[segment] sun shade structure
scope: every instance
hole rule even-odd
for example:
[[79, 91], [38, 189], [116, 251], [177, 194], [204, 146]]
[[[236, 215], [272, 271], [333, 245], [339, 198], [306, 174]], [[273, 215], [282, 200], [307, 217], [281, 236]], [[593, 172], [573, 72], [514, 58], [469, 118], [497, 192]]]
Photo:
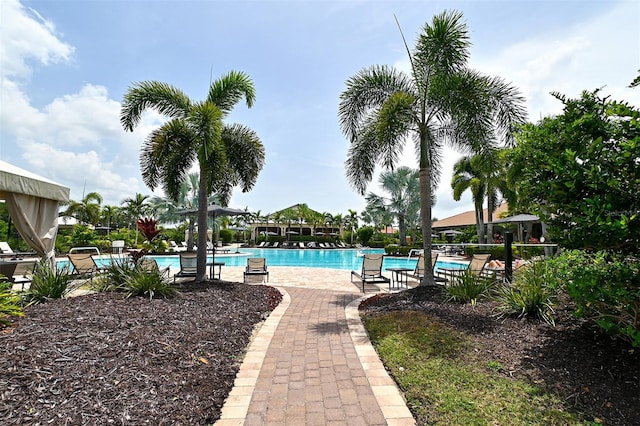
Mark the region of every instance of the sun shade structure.
[[9, 213], [18, 231], [24, 240], [44, 259], [53, 259], [55, 255], [54, 249], [57, 232], [58, 204], [69, 200], [69, 188], [0, 160], [0, 198], [6, 201]]
[[506, 223], [512, 223], [531, 222], [535, 222], [541, 219], [537, 216], [529, 214], [519, 214], [512, 216], [503, 218], [492, 222], [493, 224]]

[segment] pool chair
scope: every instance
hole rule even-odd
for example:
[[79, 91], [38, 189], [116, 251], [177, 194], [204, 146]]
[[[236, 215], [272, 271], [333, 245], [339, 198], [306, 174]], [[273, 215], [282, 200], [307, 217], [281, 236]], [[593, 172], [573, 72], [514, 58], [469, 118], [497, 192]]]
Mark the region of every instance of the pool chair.
[[262, 242], [255, 247], [260, 248], [261, 248], [265, 246], [265, 242], [264, 241]]
[[361, 272], [351, 271], [351, 281], [353, 284], [355, 276], [362, 284], [362, 291], [365, 292], [365, 284], [385, 283], [390, 284], [390, 279], [382, 275], [382, 267], [384, 255], [380, 254], [365, 254], [363, 257], [363, 264]]
[[181, 278], [190, 277], [195, 278], [197, 275], [197, 252], [179, 252], [180, 267], [180, 271], [173, 275], [175, 284], [177, 278]]
[[[420, 282], [423, 279], [425, 271], [425, 258], [423, 254], [419, 254], [417, 263], [415, 269], [412, 271], [400, 271], [399, 274], [406, 278], [411, 278], [416, 280]], [[433, 271], [435, 272], [435, 267], [437, 260], [439, 254], [432, 252], [431, 257], [431, 266]], [[444, 284], [447, 280], [434, 274], [434, 283], [439, 283]]]
[[104, 272], [106, 268], [98, 265], [93, 257], [92, 253], [82, 252], [70, 252], [67, 256], [73, 270], [80, 277], [88, 277], [92, 280], [94, 276]]
[[14, 254], [13, 250], [7, 242], [2, 241], [1, 243], [0, 241], [0, 253], [3, 254]]
[[248, 278], [254, 276], [261, 276], [261, 281], [262, 283], [265, 277], [268, 283], [269, 277], [269, 273], [267, 269], [266, 262], [266, 258], [248, 258], [246, 268], [244, 272], [244, 282], [247, 283]]
[[474, 254], [471, 259], [467, 267], [468, 268], [452, 269], [446, 269], [448, 268], [439, 269], [439, 273], [443, 274], [448, 282], [455, 280], [463, 274], [469, 271], [475, 275], [480, 276], [485, 273], [485, 267], [489, 261], [491, 254]]
[[166, 267], [162, 268], [159, 267], [157, 262], [155, 259], [147, 258], [142, 258], [139, 264], [142, 269], [147, 272], [152, 274], [156, 273], [163, 277], [169, 277], [170, 267]]

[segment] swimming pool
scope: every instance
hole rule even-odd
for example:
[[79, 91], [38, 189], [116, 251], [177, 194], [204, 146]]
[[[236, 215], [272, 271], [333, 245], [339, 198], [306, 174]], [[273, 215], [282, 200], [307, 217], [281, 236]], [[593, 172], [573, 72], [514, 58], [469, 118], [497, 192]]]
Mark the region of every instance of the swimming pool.
[[[224, 262], [226, 266], [246, 266], [248, 257], [265, 257], [267, 266], [293, 266], [319, 268], [328, 268], [346, 270], [360, 270], [362, 266], [362, 258], [357, 254], [366, 253], [380, 254], [384, 253], [384, 249], [369, 249], [364, 251], [353, 249], [263, 249], [241, 248], [241, 254], [215, 254], [216, 262]], [[404, 258], [385, 257], [383, 264], [383, 270], [389, 268], [416, 268], [417, 258], [402, 257]], [[179, 261], [178, 256], [153, 256], [161, 268], [169, 266], [175, 269], [179, 269]], [[459, 268], [466, 267], [466, 263], [452, 262], [444, 262], [438, 261], [435, 268]], [[210, 254], [207, 261], [211, 261]]]

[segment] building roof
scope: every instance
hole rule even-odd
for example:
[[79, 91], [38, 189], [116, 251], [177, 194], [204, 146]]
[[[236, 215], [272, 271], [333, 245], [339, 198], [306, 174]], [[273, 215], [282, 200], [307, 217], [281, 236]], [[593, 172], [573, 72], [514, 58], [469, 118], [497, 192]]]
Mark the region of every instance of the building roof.
[[[467, 226], [476, 224], [475, 211], [471, 210], [433, 222], [432, 229], [453, 228]], [[506, 213], [508, 210], [508, 203], [503, 203], [494, 210], [493, 218], [494, 222], [502, 213]], [[488, 213], [487, 209], [484, 209], [484, 214], [485, 222], [488, 222]]]

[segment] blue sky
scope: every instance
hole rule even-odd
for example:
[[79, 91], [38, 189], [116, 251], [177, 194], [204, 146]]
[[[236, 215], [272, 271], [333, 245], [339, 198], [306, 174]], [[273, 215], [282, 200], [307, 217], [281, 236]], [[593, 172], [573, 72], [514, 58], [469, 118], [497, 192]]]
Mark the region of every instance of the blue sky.
[[[239, 104], [227, 121], [248, 125], [258, 133], [266, 149], [266, 163], [252, 192], [235, 192], [229, 205], [269, 213], [301, 202], [318, 211], [346, 214], [348, 209], [362, 211], [366, 202], [346, 182], [344, 166], [348, 145], [338, 126], [337, 107], [347, 79], [365, 67], [381, 63], [408, 70], [407, 57], [394, 18], [396, 14], [411, 47], [423, 25], [445, 9], [457, 9], [464, 13], [472, 38], [471, 67], [514, 83], [526, 98], [530, 121], [561, 112], [561, 104], [548, 94], [554, 90], [575, 98], [582, 90], [603, 87], [603, 93], [640, 107], [640, 90], [627, 88], [640, 66], [640, 1], [176, 1], [70, 1], [32, 1], [0, 0], [0, 159], [71, 187], [71, 199], [80, 199], [85, 192], [97, 191], [103, 195], [105, 204], [117, 205], [135, 193], [152, 194], [142, 181], [139, 170], [139, 148], [146, 135], [164, 120], [157, 113], [146, 114], [135, 132], [126, 134], [119, 124], [120, 102], [132, 81], [159, 80], [179, 87], [193, 99], [205, 98], [209, 82], [231, 70], [244, 71], [254, 79], [258, 99], [251, 110]], [[450, 190], [451, 169], [459, 154], [449, 150], [442, 165], [442, 177], [433, 216], [441, 218], [473, 208], [468, 196], [455, 203]], [[402, 158], [403, 165], [417, 167], [411, 149]], [[375, 179], [368, 189], [381, 194]]]

